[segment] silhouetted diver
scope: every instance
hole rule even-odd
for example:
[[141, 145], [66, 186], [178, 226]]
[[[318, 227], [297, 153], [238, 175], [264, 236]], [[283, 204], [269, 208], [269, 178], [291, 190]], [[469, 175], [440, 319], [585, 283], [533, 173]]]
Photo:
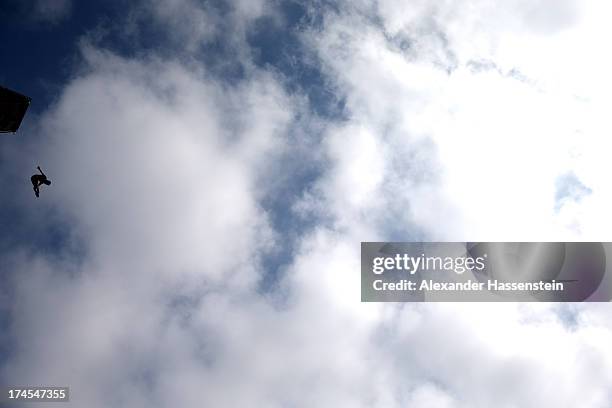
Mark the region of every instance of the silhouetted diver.
[[39, 187], [43, 184], [50, 185], [51, 181], [47, 179], [47, 177], [43, 172], [39, 166], [37, 166], [37, 168], [41, 174], [35, 174], [31, 176], [31, 181], [33, 185], [33, 189], [35, 193], [36, 197], [39, 197]]

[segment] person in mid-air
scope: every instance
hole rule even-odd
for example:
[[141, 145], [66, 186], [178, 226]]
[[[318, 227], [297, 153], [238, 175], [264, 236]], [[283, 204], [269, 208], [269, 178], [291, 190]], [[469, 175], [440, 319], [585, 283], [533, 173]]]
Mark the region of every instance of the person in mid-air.
[[39, 187], [43, 184], [49, 185], [52, 183], [51, 182], [43, 172], [39, 166], [37, 166], [38, 171], [39, 169], [40, 174], [35, 174], [31, 176], [31, 181], [33, 185], [33, 189], [35, 193], [36, 197], [39, 197]]

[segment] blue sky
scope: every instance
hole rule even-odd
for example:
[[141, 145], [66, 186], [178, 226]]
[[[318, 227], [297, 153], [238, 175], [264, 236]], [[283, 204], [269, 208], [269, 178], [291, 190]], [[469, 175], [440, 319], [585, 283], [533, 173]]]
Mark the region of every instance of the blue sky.
[[60, 16], [58, 21], [39, 20], [34, 17], [35, 2], [9, 2], [0, 9], [3, 23], [0, 31], [3, 41], [0, 51], [3, 63], [2, 82], [32, 97], [35, 101], [31, 108], [35, 112], [41, 113], [55, 99], [62, 86], [70, 77], [78, 52], [77, 46], [79, 38], [95, 28], [99, 25], [120, 15], [121, 2], [92, 2], [72, 4], [65, 16]]
[[[117, 30], [116, 21], [126, 21], [130, 8], [127, 1], [114, 0], [107, 2], [71, 2], [66, 12], [55, 20], [48, 21], [33, 17], [36, 2], [10, 2], [0, 11], [5, 22], [0, 29], [3, 37], [11, 41], [4, 41], [0, 49], [2, 60], [7, 62], [3, 68], [2, 77], [3, 82], [34, 98], [36, 102], [32, 107], [33, 111], [40, 112], [47, 108], [65, 83], [70, 79], [79, 63], [78, 46], [80, 40], [92, 36], [103, 45], [121, 54], [130, 56], [151, 51], [166, 53], [181, 52], [168, 39], [164, 31], [157, 31], [151, 21], [138, 21], [139, 36], [130, 36]], [[268, 66], [287, 76], [287, 86], [293, 87], [297, 86], [309, 94], [314, 109], [320, 114], [337, 114], [341, 112], [341, 102], [325, 88], [324, 79], [315, 61], [306, 62], [303, 54], [307, 52], [298, 39], [298, 29], [316, 21], [316, 12], [309, 13], [304, 5], [295, 0], [276, 5], [284, 21], [282, 26], [276, 25], [270, 17], [264, 17], [247, 32], [247, 41], [254, 51], [253, 62], [260, 66]], [[214, 67], [219, 59], [226, 59], [231, 51], [225, 50], [223, 41], [215, 41], [199, 50], [200, 62]], [[221, 1], [206, 1], [201, 3], [223, 14], [229, 8]], [[230, 71], [218, 72], [221, 76], [231, 81], [240, 78], [240, 68]], [[172, 47], [171, 51], [163, 47]]]
[[[486, 2], [368, 1], [176, 0], [81, 2], [66, 0], [30, 0], [1, 7], [0, 83], [34, 98], [19, 133], [4, 136], [0, 148], [0, 275], [0, 383], [70, 385], [74, 405], [91, 407], [248, 406], [290, 407], [333, 406], [369, 407], [610, 406], [612, 320], [607, 305], [557, 305], [551, 304], [455, 305], [367, 304], [359, 302], [360, 241], [547, 241], [580, 240], [609, 241], [608, 209], [612, 200], [607, 174], [609, 60], [601, 32], [607, 32], [606, 6], [593, 1]], [[28, 180], [39, 164], [53, 181], [36, 200]]]

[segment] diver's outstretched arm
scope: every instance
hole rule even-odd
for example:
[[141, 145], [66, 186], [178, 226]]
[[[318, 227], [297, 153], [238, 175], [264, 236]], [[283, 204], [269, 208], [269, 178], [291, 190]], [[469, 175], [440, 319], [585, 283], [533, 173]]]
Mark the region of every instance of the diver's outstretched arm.
[[40, 166], [37, 166], [37, 168], [41, 174], [42, 175], [46, 177], [44, 173], [41, 169]]

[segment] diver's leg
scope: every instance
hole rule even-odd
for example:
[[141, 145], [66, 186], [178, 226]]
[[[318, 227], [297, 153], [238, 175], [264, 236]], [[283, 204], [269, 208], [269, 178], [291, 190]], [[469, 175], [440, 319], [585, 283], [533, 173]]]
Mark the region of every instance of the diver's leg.
[[39, 190], [38, 186], [35, 185], [33, 188], [33, 189], [35, 193], [36, 197], [39, 197]]

